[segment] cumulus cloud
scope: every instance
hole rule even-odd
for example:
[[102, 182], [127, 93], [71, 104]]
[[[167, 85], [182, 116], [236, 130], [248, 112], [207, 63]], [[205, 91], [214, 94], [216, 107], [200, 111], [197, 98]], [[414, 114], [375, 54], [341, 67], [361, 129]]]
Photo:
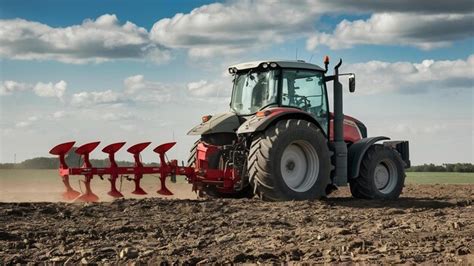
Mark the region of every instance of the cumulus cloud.
[[31, 85], [29, 84], [19, 82], [8, 80], [9, 81], [5, 81], [1, 84], [0, 85], [0, 95], [9, 95], [16, 92], [21, 91], [23, 91], [31, 89]]
[[[157, 43], [172, 48], [186, 48], [190, 57], [209, 57], [219, 55], [235, 54], [264, 47], [293, 38], [311, 36], [307, 42], [307, 49], [312, 50], [323, 43], [334, 49], [351, 47], [357, 44], [383, 44], [410, 45], [425, 49], [431, 49], [448, 45], [453, 41], [470, 37], [473, 33], [472, 24], [473, 17], [472, 12], [474, 8], [471, 1], [461, 0], [454, 5], [445, 1], [436, 0], [427, 5], [425, 1], [402, 0], [402, 2], [384, 1], [355, 0], [343, 1], [304, 0], [295, 5], [293, 1], [282, 1], [264, 0], [258, 1], [245, 0], [211, 4], [199, 7], [186, 14], [179, 13], [171, 18], [162, 19], [155, 23], [150, 33], [151, 39]], [[332, 33], [315, 32], [319, 22], [319, 17], [324, 14], [345, 14], [354, 12], [361, 14], [373, 14], [369, 20], [342, 21]]]
[[379, 61], [371, 61], [362, 63], [343, 65], [345, 71], [355, 72], [357, 76], [357, 81], [358, 93], [372, 94], [379, 93], [383, 93], [388, 91], [404, 93], [416, 93], [453, 89], [467, 89], [472, 90], [474, 86], [474, 55], [470, 55], [466, 60], [424, 60], [418, 63], [404, 62], [396, 62], [392, 63]]
[[29, 127], [35, 122], [39, 120], [37, 116], [31, 116], [26, 119], [27, 120], [21, 121], [15, 124], [15, 127], [20, 128], [25, 128]]
[[130, 100], [131, 99], [141, 101], [166, 102], [170, 101], [172, 97], [172, 92], [177, 89], [173, 85], [164, 83], [146, 80], [143, 75], [136, 75], [126, 78], [124, 81], [124, 92]]
[[189, 93], [191, 96], [200, 97], [221, 97], [225, 95], [219, 93], [222, 92], [224, 88], [221, 88], [222, 84], [209, 82], [206, 80], [199, 80], [201, 81], [191, 82], [187, 84], [187, 89]]
[[121, 100], [122, 96], [118, 93], [111, 90], [107, 90], [103, 91], [99, 91], [83, 92], [73, 94], [71, 101], [71, 105], [72, 104], [76, 106], [88, 106], [100, 104], [106, 104], [115, 103]]
[[65, 92], [67, 89], [67, 83], [62, 80], [56, 83], [51, 82], [47, 83], [39, 82], [35, 84], [25, 83], [14, 81], [8, 80], [0, 84], [0, 95], [8, 95], [12, 94], [16, 92], [25, 91], [33, 91], [37, 95], [41, 97], [55, 97], [62, 100]]
[[170, 101], [172, 98], [172, 92], [176, 90], [175, 85], [146, 80], [143, 75], [136, 75], [125, 78], [123, 82], [124, 88], [119, 90], [89, 91], [83, 91], [72, 95], [71, 104], [78, 106], [91, 106], [105, 104], [114, 104], [124, 102], [156, 102], [161, 103]]
[[81, 24], [62, 28], [60, 27], [55, 28], [41, 23], [20, 19], [0, 20], [0, 57], [7, 58], [29, 60], [57, 60], [62, 62], [73, 63], [101, 62], [116, 59], [138, 59], [147, 58], [158, 62], [167, 61], [170, 57], [169, 51], [150, 41], [148, 31], [130, 22], [121, 24], [115, 15], [105, 14], [94, 20], [87, 19]]
[[[286, 0], [242, 0], [204, 5], [195, 9], [188, 13], [179, 13], [170, 18], [159, 19], [149, 31], [128, 21], [122, 24], [114, 14], [105, 14], [94, 20], [88, 19], [81, 24], [64, 27], [52, 27], [42, 23], [20, 19], [0, 20], [0, 57], [13, 59], [34, 60], [56, 60], [69, 63], [101, 62], [118, 59], [147, 59], [158, 62], [164, 62], [171, 59], [171, 49], [184, 49], [190, 56], [195, 58], [237, 54], [266, 47], [292, 39], [309, 37], [307, 47], [311, 50], [319, 45], [324, 44], [332, 48], [345, 48], [360, 44], [383, 44], [410, 45], [426, 49], [430, 49], [448, 45], [453, 41], [469, 37], [473, 35], [472, 24], [474, 6], [470, 0], [460, 0], [453, 4], [448, 1], [434, 0], [428, 4], [424, 1], [403, 0], [399, 1], [341, 0], [328, 1], [322, 0], [302, 0], [297, 2]], [[347, 14], [360, 14], [360, 15], [373, 14], [368, 20], [342, 21], [332, 33], [318, 32], [320, 15]]]
[[123, 113], [113, 112], [115, 113], [106, 113], [101, 116], [102, 121], [103, 120], [110, 121], [118, 121], [134, 119], [136, 118], [131, 112]]
[[65, 92], [67, 88], [67, 83], [62, 80], [54, 85], [52, 82], [46, 83], [38, 82], [33, 88], [33, 90], [38, 96], [43, 97], [56, 97], [62, 99]]
[[307, 41], [307, 50], [313, 50], [320, 45], [324, 45], [334, 49], [349, 48], [360, 44], [383, 45], [403, 45], [414, 46], [426, 50], [437, 48], [450, 45], [454, 41], [469, 38], [474, 35], [474, 29], [472, 21], [474, 21], [474, 14], [427, 14], [405, 13], [374, 13], [369, 19], [352, 21], [344, 20], [338, 24], [335, 30], [331, 33], [317, 33], [311, 36]]
[[53, 119], [56, 119], [57, 120], [62, 118], [66, 116], [66, 112], [61, 110], [62, 111], [57, 111], [52, 114]]
[[151, 37], [155, 42], [171, 48], [187, 48], [190, 56], [197, 57], [207, 57], [222, 54], [235, 54], [249, 49], [263, 47], [311, 32], [313, 22], [318, 11], [316, 6], [303, 1], [297, 4], [289, 1], [255, 1], [246, 0], [223, 3], [216, 3], [199, 7], [186, 14], [180, 13], [171, 18], [162, 19], [155, 23], [150, 33]]

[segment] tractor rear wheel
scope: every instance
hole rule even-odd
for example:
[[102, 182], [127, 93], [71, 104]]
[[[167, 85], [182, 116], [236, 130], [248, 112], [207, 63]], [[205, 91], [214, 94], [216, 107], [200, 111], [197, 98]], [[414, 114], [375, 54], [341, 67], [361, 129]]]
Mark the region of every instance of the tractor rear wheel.
[[330, 153], [326, 139], [319, 128], [312, 123], [304, 120], [290, 119], [280, 121], [260, 135], [255, 137], [252, 142], [249, 154], [248, 165], [250, 183], [261, 198], [268, 200], [296, 200], [317, 199], [325, 196], [325, 190], [330, 181], [330, 174], [331, 166]]
[[398, 152], [389, 147], [384, 146], [379, 144], [375, 144], [367, 151], [362, 161], [360, 169], [360, 173], [358, 177], [349, 181], [351, 193], [355, 198], [368, 199], [397, 199], [400, 195], [404, 186], [405, 174], [403, 162]]

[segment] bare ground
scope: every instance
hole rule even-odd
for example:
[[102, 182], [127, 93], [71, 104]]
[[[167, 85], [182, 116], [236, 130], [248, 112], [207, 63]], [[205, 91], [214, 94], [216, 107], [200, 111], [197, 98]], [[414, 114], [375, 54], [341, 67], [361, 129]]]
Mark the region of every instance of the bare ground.
[[273, 203], [255, 199], [247, 200], [223, 199], [215, 200], [170, 200], [154, 198], [121, 200], [91, 204], [41, 203], [0, 203], [0, 264], [25, 263], [29, 262], [114, 263], [138, 262], [158, 264], [163, 262], [180, 264], [265, 262], [270, 263], [292, 262], [333, 263], [353, 262], [376, 263], [474, 263], [474, 185], [406, 185], [402, 198], [397, 201], [373, 201], [350, 199], [348, 189], [344, 188], [322, 201], [283, 202]]

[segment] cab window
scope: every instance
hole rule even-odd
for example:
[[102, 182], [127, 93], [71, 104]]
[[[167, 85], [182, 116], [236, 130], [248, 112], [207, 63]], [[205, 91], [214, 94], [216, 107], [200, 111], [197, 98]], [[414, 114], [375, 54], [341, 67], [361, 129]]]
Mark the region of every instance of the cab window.
[[326, 99], [323, 74], [321, 72], [306, 70], [283, 70], [282, 77], [282, 105], [296, 107], [309, 113], [318, 121], [327, 135], [328, 123], [328, 107]]

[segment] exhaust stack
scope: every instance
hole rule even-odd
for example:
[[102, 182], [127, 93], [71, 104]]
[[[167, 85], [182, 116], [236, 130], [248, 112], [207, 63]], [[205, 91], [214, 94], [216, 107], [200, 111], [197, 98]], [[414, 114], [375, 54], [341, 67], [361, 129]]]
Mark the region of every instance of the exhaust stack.
[[335, 175], [334, 179], [335, 185], [340, 186], [347, 186], [347, 147], [344, 141], [344, 136], [343, 123], [344, 119], [343, 108], [343, 90], [342, 85], [339, 81], [339, 68], [342, 64], [342, 58], [339, 62], [334, 68], [334, 137]]

